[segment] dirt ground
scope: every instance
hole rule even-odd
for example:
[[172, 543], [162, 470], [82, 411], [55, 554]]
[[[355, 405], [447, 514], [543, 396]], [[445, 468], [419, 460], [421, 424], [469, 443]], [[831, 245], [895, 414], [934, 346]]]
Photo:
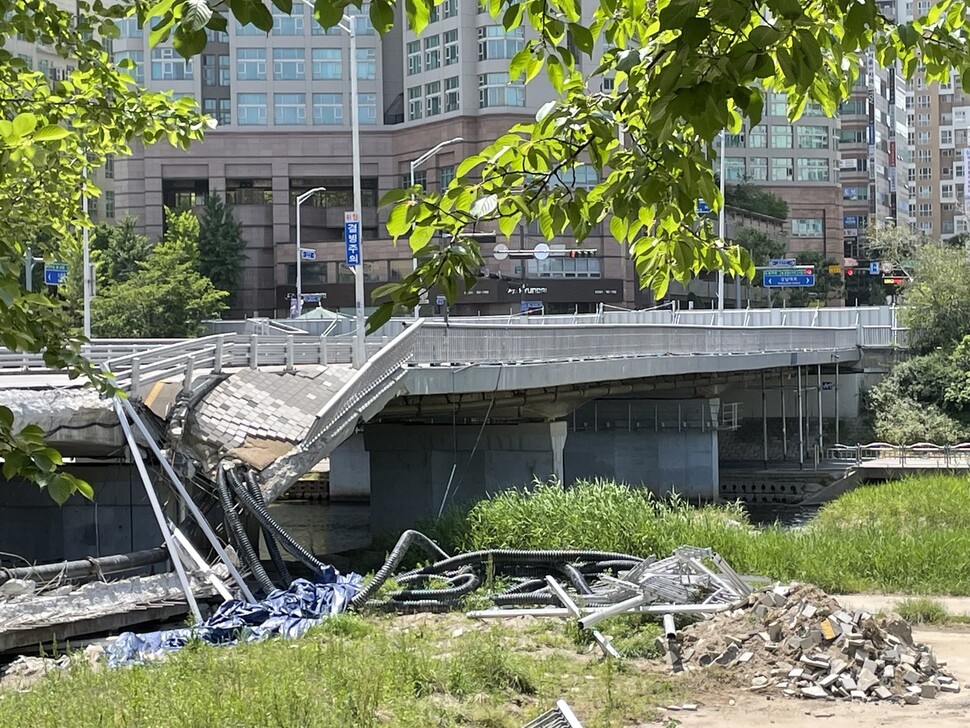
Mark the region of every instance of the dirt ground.
[[795, 699], [747, 692], [739, 689], [715, 688], [690, 697], [700, 706], [696, 712], [669, 711], [660, 723], [674, 719], [684, 728], [757, 728], [761, 726], [774, 726], [778, 728], [801, 728], [805, 726], [823, 726], [827, 728], [863, 728], [892, 727], [947, 728], [970, 725], [970, 629], [963, 625], [944, 629], [914, 629], [914, 639], [933, 646], [936, 657], [946, 661], [954, 676], [960, 680], [962, 691], [958, 694], [941, 694], [938, 698], [913, 706], [891, 704]]

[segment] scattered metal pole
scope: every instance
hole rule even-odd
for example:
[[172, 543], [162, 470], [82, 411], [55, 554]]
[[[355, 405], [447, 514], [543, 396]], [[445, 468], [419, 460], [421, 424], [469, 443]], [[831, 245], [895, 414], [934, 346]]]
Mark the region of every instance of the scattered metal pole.
[[179, 557], [173, 537], [149, 476], [120, 399], [116, 397], [114, 401], [114, 407], [118, 417], [132, 457], [135, 463], [172, 562], [176, 571], [188, 604], [193, 615], [198, 622], [202, 622], [201, 614], [183, 565]]
[[[129, 401], [125, 399], [121, 404], [132, 416], [132, 420], [145, 439], [178, 493], [201, 528], [221, 560], [225, 563], [230, 573], [248, 602], [255, 604], [256, 600], [237, 569], [222, 546], [208, 522], [185, 489], [174, 470], [162, 453], [160, 449]], [[118, 402], [116, 398], [116, 407]]]
[[786, 402], [784, 384], [784, 373], [781, 374], [779, 389], [782, 421], [783, 447], [783, 460], [787, 461], [788, 453], [788, 442]]
[[817, 367], [817, 397], [818, 419], [818, 444], [820, 456], [824, 448], [823, 417], [822, 414], [822, 391], [821, 366], [820, 363]]

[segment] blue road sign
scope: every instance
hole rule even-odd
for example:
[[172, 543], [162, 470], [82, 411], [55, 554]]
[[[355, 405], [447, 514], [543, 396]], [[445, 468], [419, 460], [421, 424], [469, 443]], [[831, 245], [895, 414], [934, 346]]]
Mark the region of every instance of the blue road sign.
[[346, 265], [350, 267], [361, 265], [361, 252], [360, 225], [359, 221], [345, 221], [344, 229], [345, 227]]
[[301, 252], [301, 259], [304, 260], [311, 260], [311, 261], [316, 259], [316, 254], [315, 250], [306, 248], [302, 248], [300, 252]]
[[435, 304], [438, 306], [444, 306], [446, 303], [446, 297], [443, 295], [437, 295], [435, 300]]
[[786, 271], [780, 274], [766, 269], [763, 273], [763, 285], [766, 287], [810, 287], [815, 285], [815, 274], [794, 274]]
[[55, 262], [53, 263], [46, 263], [44, 267], [44, 281], [45, 285], [49, 285], [58, 286], [62, 284], [68, 273], [68, 263]]
[[870, 261], [869, 266], [869, 271], [870, 275], [880, 275], [880, 265], [878, 261]]
[[792, 267], [797, 265], [797, 260], [794, 258], [782, 258], [778, 259], [771, 259], [768, 264], [772, 267]]
[[703, 215], [711, 213], [711, 209], [707, 202], [703, 199], [699, 198], [697, 202], [697, 213]]
[[303, 298], [304, 302], [311, 303], [317, 303], [321, 301], [321, 294], [318, 293], [314, 294], [303, 294]]

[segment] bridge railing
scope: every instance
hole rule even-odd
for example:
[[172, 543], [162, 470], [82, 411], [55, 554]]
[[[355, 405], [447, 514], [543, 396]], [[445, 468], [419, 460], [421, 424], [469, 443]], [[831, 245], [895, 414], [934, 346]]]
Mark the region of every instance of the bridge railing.
[[556, 325], [538, 327], [501, 325], [478, 323], [453, 323], [427, 322], [420, 330], [413, 364], [497, 363], [625, 358], [674, 355], [721, 355], [803, 351], [847, 350], [856, 347], [857, 331], [853, 329], [800, 327], [756, 328], [621, 324], [580, 327]]
[[[82, 346], [81, 352], [94, 364], [100, 364], [110, 359], [152, 350], [158, 347], [182, 342], [185, 339], [97, 339], [88, 344]], [[42, 353], [35, 353], [15, 352], [5, 348], [0, 348], [0, 371], [18, 371], [41, 370], [50, 369], [45, 362]]]
[[826, 450], [827, 459], [853, 463], [858, 466], [868, 462], [885, 461], [892, 466], [897, 464], [902, 467], [924, 464], [933, 467], [949, 468], [953, 467], [970, 468], [970, 443], [965, 442], [954, 445], [941, 445], [933, 443], [923, 442], [907, 445], [903, 445], [881, 442], [852, 445], [836, 444]]
[[386, 390], [403, 375], [406, 365], [414, 361], [421, 331], [427, 323], [419, 320], [412, 325], [367, 361], [357, 376], [347, 382], [326, 404], [316, 416], [301, 447], [305, 451], [316, 446], [321, 439], [331, 439], [336, 432], [347, 425], [347, 415], [377, 400], [381, 392]]

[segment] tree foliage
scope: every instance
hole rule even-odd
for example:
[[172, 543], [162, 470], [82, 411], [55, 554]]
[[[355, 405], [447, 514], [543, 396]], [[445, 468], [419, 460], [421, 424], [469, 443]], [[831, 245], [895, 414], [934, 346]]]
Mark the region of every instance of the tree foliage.
[[[744, 251], [716, 239], [710, 224], [697, 216], [698, 197], [721, 205], [709, 160], [715, 157], [715, 138], [722, 129], [737, 134], [746, 119], [757, 125], [764, 111], [764, 91], [787, 93], [789, 119], [799, 118], [810, 101], [830, 116], [849, 95], [869, 50], [883, 67], [898, 63], [906, 78], [922, 63], [928, 83], [948, 78], [951, 66], [970, 76], [968, 1], [939, 0], [923, 19], [899, 23], [872, 0], [602, 0], [584, 9], [578, 0], [486, 0], [487, 12], [507, 29], [528, 26], [532, 36], [510, 62], [510, 78], [531, 81], [544, 69], [559, 97], [540, 108], [534, 122], [520, 123], [457, 166], [455, 179], [443, 191], [397, 190], [383, 199], [392, 208], [387, 226], [394, 239], [406, 238], [419, 263], [414, 273], [378, 291], [388, 299], [371, 319], [372, 327], [383, 322], [398, 304], [412, 309], [422, 292], [437, 284], [450, 301], [457, 297], [460, 285], [471, 287], [483, 262], [478, 244], [462, 233], [495, 228], [508, 237], [520, 224], [535, 221], [545, 239], [566, 232], [582, 242], [593, 226], [608, 220], [611, 233], [630, 254], [642, 284], [662, 297], [672, 277], [683, 282], [704, 268], [751, 275], [753, 266]], [[206, 29], [226, 29], [226, 6], [213, 7], [194, 0], [162, 0], [146, 7], [145, 18], [153, 22], [152, 42], [171, 36], [182, 54], [196, 54], [206, 46]], [[269, 31], [273, 17], [263, 0], [235, 0], [228, 9], [238, 21]], [[314, 16], [325, 28], [336, 25], [357, 0], [314, 0]], [[370, 0], [369, 18], [380, 33], [395, 23], [397, 0]], [[427, 25], [435, 0], [407, 0], [404, 21], [418, 33]], [[572, 171], [579, 164], [591, 164], [601, 180], [587, 190], [568, 185]], [[292, 0], [271, 0], [286, 13]], [[600, 82], [604, 76], [614, 81], [607, 91]], [[440, 230], [447, 244], [431, 241]], [[578, 65], [577, 56], [589, 56], [590, 62]]]
[[909, 329], [910, 345], [916, 351], [925, 352], [940, 349], [948, 351], [955, 347], [970, 330], [970, 262], [967, 257], [967, 250], [961, 247], [952, 247], [938, 241], [925, 240], [913, 253], [912, 268], [912, 280], [904, 286], [902, 293], [905, 305], [901, 311], [902, 322]]
[[788, 203], [768, 190], [745, 182], [743, 184], [725, 186], [725, 204], [753, 212], [781, 219], [787, 220], [789, 208]]
[[[785, 243], [775, 238], [766, 232], [746, 227], [739, 227], [734, 235], [733, 242], [748, 251], [754, 266], [767, 266], [770, 260], [782, 257], [786, 251]], [[755, 283], [761, 284], [756, 276]]]
[[[78, 249], [79, 229], [90, 222], [82, 215], [81, 193], [96, 197], [99, 192], [84, 172], [101, 166], [108, 155], [125, 155], [136, 138], [150, 144], [163, 138], [182, 147], [201, 135], [207, 120], [192, 109], [193, 102], [137, 88], [129, 73], [113, 64], [99, 38], [118, 35], [112, 20], [134, 11], [130, 6], [77, 3], [77, 13], [67, 12], [44, 0], [0, 0], [0, 37], [19, 37], [60, 57], [74, 69], [59, 79], [48, 78], [2, 47], [0, 53], [0, 203], [0, 345], [19, 351], [43, 352], [48, 365], [68, 367], [72, 377], [84, 373], [106, 391], [109, 386], [80, 355], [69, 312], [42, 292], [26, 293], [21, 278], [25, 249], [29, 245], [35, 254], [48, 260], [60, 259], [59, 250]], [[28, 427], [17, 432], [9, 409], [0, 405], [0, 456], [5, 457], [4, 474], [9, 477], [18, 473], [36, 481], [61, 503], [77, 488], [90, 495], [90, 488], [56, 469], [56, 453], [42, 445], [38, 433]]]
[[91, 256], [95, 263], [98, 287], [103, 288], [113, 283], [124, 282], [133, 276], [140, 268], [141, 263], [147, 259], [153, 247], [147, 236], [137, 233], [135, 228], [137, 221], [135, 217], [128, 215], [115, 225], [103, 223], [96, 227], [90, 241]]
[[202, 331], [202, 321], [216, 316], [226, 307], [223, 300], [228, 293], [215, 288], [210, 280], [198, 272], [199, 259], [198, 248], [199, 222], [192, 212], [175, 212], [168, 210], [167, 227], [163, 240], [154, 246], [146, 260], [139, 264], [139, 270], [127, 280], [109, 285], [94, 301], [92, 318], [98, 335], [109, 337], [172, 338], [196, 336]]
[[240, 280], [244, 258], [245, 241], [242, 236], [242, 225], [233, 217], [233, 208], [218, 195], [212, 194], [207, 197], [202, 211], [198, 241], [200, 273], [209, 279], [217, 289], [229, 292], [226, 301], [227, 307], [232, 307], [234, 296]]

